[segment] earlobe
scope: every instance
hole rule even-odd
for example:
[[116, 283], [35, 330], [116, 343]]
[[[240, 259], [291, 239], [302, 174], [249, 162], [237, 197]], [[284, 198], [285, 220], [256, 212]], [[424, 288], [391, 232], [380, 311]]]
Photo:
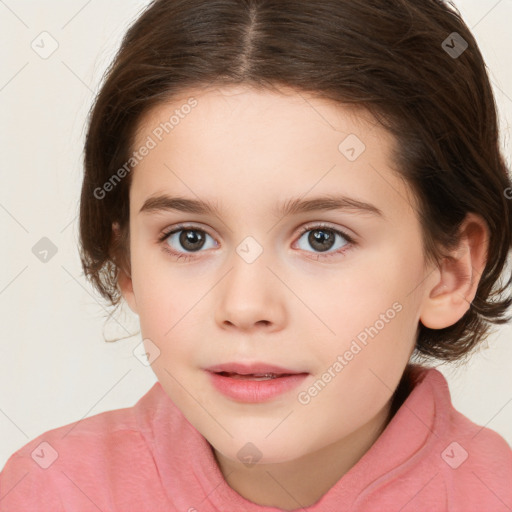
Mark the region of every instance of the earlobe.
[[117, 283], [119, 289], [123, 297], [128, 304], [131, 310], [138, 315], [135, 294], [134, 294], [132, 278], [130, 270], [129, 243], [129, 238], [125, 233], [121, 233], [119, 223], [116, 222], [112, 224], [113, 243], [113, 247], [111, 255], [112, 260], [114, 261], [118, 268]]
[[121, 292], [123, 297], [129, 306], [132, 311], [136, 314], [138, 314], [135, 295], [133, 289], [133, 284], [132, 279], [124, 270], [120, 268], [118, 275], [118, 286]]
[[485, 221], [475, 214], [469, 213], [463, 223], [460, 230], [459, 246], [448, 257], [444, 259], [437, 273], [437, 278], [424, 301], [420, 319], [424, 326], [433, 329], [440, 329], [448, 327], [459, 321], [470, 308], [476, 294], [481, 275], [485, 267], [487, 258], [488, 240], [488, 230]]

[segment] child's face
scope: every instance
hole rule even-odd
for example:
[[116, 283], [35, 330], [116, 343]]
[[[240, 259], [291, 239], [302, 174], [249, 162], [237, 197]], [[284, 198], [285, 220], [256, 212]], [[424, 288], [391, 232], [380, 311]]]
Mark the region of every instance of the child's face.
[[[414, 347], [419, 319], [436, 273], [425, 267], [419, 220], [411, 205], [411, 193], [392, 171], [390, 157], [393, 139], [379, 126], [339, 106], [301, 94], [286, 96], [246, 89], [228, 88], [206, 92], [196, 91], [151, 113], [140, 126], [134, 151], [145, 145], [151, 149], [135, 169], [130, 193], [131, 279], [123, 282], [123, 293], [131, 308], [139, 315], [142, 337], [152, 340], [147, 346], [153, 368], [164, 389], [186, 417], [219, 452], [236, 462], [238, 451], [250, 441], [262, 452], [260, 463], [289, 461], [380, 427], [385, 420], [392, 396]], [[229, 362], [263, 362], [309, 374], [295, 388], [258, 403], [231, 399], [213, 387], [207, 367]], [[313, 210], [281, 216], [275, 210], [295, 198], [305, 201], [327, 195], [352, 198], [374, 205], [382, 214], [352, 210]], [[219, 215], [173, 211], [139, 211], [149, 198], [163, 195], [206, 201], [219, 208]], [[158, 237], [180, 223], [200, 232], [178, 232], [159, 244]], [[159, 126], [175, 114], [173, 130], [166, 134]], [[354, 244], [332, 231], [321, 231], [318, 225], [350, 235]], [[191, 257], [187, 260], [165, 253], [163, 247]], [[197, 106], [181, 108], [193, 94]]]

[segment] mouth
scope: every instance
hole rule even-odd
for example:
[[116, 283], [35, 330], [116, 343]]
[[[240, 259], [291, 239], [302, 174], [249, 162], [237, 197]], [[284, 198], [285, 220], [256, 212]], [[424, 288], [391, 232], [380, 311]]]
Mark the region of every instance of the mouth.
[[213, 372], [222, 376], [232, 378], [234, 379], [259, 381], [264, 380], [270, 380], [278, 378], [288, 377], [294, 375], [300, 375], [295, 373], [283, 374], [270, 373], [260, 374], [241, 374], [230, 372]]
[[210, 376], [213, 387], [227, 397], [238, 402], [252, 403], [263, 402], [273, 399], [290, 391], [303, 383], [309, 372], [291, 370], [266, 363], [254, 363], [250, 364], [236, 363], [228, 363], [204, 369]]
[[229, 362], [207, 368], [206, 369], [207, 371], [227, 377], [238, 379], [266, 380], [308, 373], [304, 371], [298, 371], [274, 365], [269, 363], [259, 362], [249, 363]]

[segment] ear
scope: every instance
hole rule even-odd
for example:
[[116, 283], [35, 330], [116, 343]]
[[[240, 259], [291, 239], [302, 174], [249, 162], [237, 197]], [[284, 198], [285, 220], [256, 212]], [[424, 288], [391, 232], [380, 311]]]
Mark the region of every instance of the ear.
[[429, 296], [424, 301], [420, 317], [421, 322], [425, 327], [433, 329], [440, 329], [448, 327], [454, 324], [468, 311], [475, 296], [482, 272], [485, 268], [487, 258], [489, 231], [486, 223], [479, 215], [468, 213], [459, 231], [460, 235], [460, 244], [442, 263], [436, 274], [435, 282], [430, 288]]
[[114, 260], [119, 269], [117, 280], [118, 286], [124, 299], [128, 304], [131, 310], [138, 315], [136, 300], [133, 288], [129, 251], [129, 236], [121, 234], [119, 223], [116, 222], [112, 224], [113, 237], [115, 241], [114, 244]]

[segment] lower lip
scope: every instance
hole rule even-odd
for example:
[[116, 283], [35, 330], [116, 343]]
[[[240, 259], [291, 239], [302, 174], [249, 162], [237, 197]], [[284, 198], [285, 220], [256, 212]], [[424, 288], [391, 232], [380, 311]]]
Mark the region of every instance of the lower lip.
[[237, 401], [248, 403], [254, 403], [265, 402], [294, 388], [301, 384], [308, 375], [304, 373], [271, 379], [264, 380], [237, 379], [210, 372], [208, 372], [213, 385], [216, 389], [228, 397]]

